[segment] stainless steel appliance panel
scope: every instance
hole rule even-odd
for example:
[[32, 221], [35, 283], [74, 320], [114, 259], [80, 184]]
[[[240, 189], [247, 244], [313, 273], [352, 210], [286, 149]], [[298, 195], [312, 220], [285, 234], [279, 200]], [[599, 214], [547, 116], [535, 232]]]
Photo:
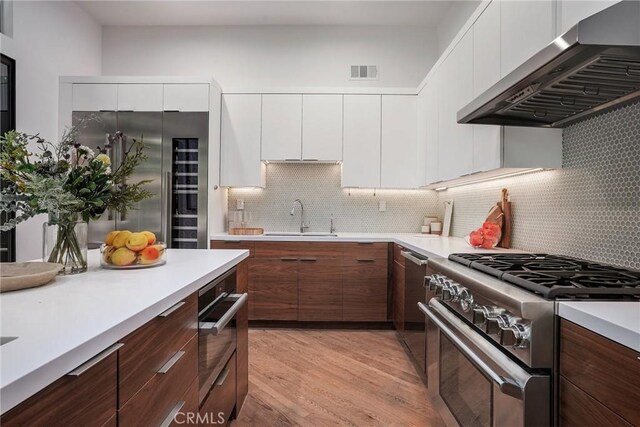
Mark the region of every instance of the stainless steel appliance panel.
[[422, 373], [425, 369], [425, 321], [424, 316], [418, 307], [419, 302], [425, 302], [426, 295], [424, 284], [427, 273], [427, 259], [418, 254], [407, 251], [402, 251], [401, 254], [405, 259], [405, 281], [404, 334], [403, 339], [417, 363], [421, 368]]
[[[107, 141], [107, 134], [113, 134], [118, 130], [117, 123], [117, 112], [95, 112], [77, 111], [72, 113], [72, 123], [74, 126], [79, 125], [84, 119], [84, 123], [78, 134], [78, 142], [96, 151], [98, 146], [104, 148]], [[89, 222], [88, 233], [88, 243], [90, 248], [96, 248], [103, 242], [106, 234], [116, 228], [115, 218], [113, 212], [105, 211], [100, 218]], [[108, 154], [112, 162], [112, 168], [116, 168], [117, 156], [116, 149], [110, 149]]]
[[162, 221], [165, 240], [170, 247], [208, 248], [207, 234], [208, 208], [208, 131], [209, 112], [163, 112], [163, 194]]
[[117, 118], [118, 124], [118, 129], [126, 135], [127, 139], [117, 150], [119, 163], [123, 161], [127, 151], [131, 148], [134, 139], [144, 141], [147, 160], [138, 166], [130, 179], [133, 183], [144, 180], [151, 180], [143, 187], [152, 193], [153, 197], [144, 200], [138, 203], [136, 207], [125, 214], [115, 214], [116, 229], [136, 231], [148, 230], [156, 234], [159, 240], [166, 240], [162, 228], [161, 212], [162, 204], [162, 127], [162, 112], [118, 112]]

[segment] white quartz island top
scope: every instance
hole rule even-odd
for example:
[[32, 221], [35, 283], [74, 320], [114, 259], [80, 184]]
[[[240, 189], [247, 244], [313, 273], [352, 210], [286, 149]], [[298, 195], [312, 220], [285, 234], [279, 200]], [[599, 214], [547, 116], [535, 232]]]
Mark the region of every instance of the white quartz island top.
[[628, 301], [581, 301], [577, 302], [558, 302], [558, 313], [561, 317], [634, 350], [640, 352], [640, 302]]
[[19, 338], [0, 346], [0, 412], [5, 412], [107, 348], [248, 257], [248, 251], [236, 250], [168, 249], [166, 265], [140, 270], [107, 270], [99, 268], [99, 254], [97, 250], [89, 251], [89, 272], [71, 276], [60, 276], [52, 283], [41, 287], [0, 294], [0, 336]]
[[483, 249], [475, 249], [466, 243], [463, 238], [455, 237], [441, 237], [437, 235], [412, 233], [337, 233], [337, 236], [292, 235], [286, 236], [256, 235], [231, 235], [225, 233], [211, 235], [209, 240], [217, 240], [238, 241], [242, 240], [255, 241], [284, 241], [293, 242], [298, 241], [321, 242], [393, 242], [427, 257], [447, 257], [452, 253], [458, 253], [462, 252], [471, 253], [476, 252], [481, 253], [505, 251], [514, 252], [522, 252], [524, 251], [508, 250], [497, 248], [489, 250]]

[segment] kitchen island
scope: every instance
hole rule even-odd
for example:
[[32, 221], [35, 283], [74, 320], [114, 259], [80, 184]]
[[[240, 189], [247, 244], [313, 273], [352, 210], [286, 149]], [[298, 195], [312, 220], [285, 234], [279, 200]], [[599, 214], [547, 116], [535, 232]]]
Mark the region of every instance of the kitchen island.
[[3, 414], [122, 339], [195, 292], [248, 257], [249, 252], [241, 250], [174, 250], [168, 249], [166, 265], [147, 269], [115, 271], [99, 268], [99, 251], [89, 251], [89, 271], [83, 274], [59, 277], [52, 283], [42, 287], [0, 294], [0, 336], [17, 338], [0, 346], [0, 409]]

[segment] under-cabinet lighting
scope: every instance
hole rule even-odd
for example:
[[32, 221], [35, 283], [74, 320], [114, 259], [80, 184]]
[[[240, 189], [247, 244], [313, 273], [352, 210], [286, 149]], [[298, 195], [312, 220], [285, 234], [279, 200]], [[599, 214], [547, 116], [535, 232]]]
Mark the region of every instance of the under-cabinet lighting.
[[494, 176], [482, 178], [475, 179], [470, 179], [469, 181], [459, 182], [458, 183], [454, 182], [445, 186], [435, 188], [435, 191], [443, 191], [449, 188], [459, 187], [468, 185], [490, 181], [522, 175], [528, 174], [545, 170], [544, 168], [535, 168], [533, 169], [528, 169], [512, 172]]

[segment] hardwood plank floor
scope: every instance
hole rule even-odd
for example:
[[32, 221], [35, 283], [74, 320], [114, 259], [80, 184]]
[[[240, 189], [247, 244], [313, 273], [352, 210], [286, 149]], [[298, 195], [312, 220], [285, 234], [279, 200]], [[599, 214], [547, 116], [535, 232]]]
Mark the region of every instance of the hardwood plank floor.
[[306, 427], [335, 426], [418, 426], [423, 427], [442, 426], [443, 422], [431, 405], [426, 389], [393, 331], [304, 330], [282, 329], [250, 329], [249, 334], [249, 394], [239, 418], [231, 423], [231, 427], [260, 426], [302, 426]]

